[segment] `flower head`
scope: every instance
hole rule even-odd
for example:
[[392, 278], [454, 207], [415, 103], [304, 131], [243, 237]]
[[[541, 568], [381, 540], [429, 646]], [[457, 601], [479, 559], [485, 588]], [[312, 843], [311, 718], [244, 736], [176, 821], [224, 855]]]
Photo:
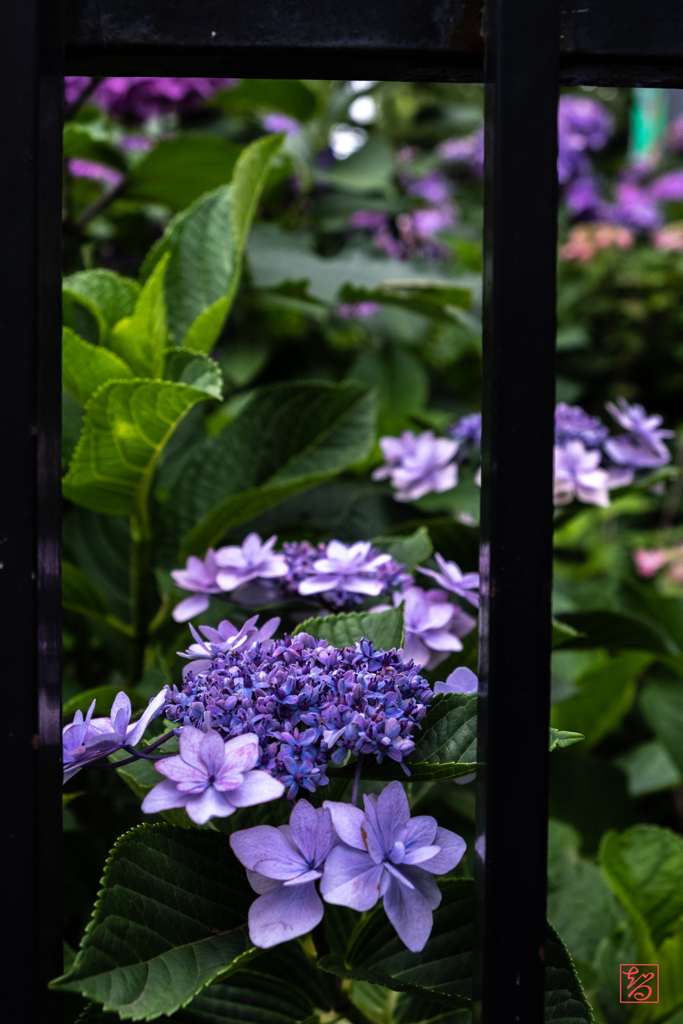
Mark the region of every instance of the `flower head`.
[[278, 628], [280, 621], [278, 616], [267, 621], [262, 627], [258, 627], [258, 616], [254, 616], [245, 622], [239, 630], [227, 620], [223, 620], [216, 629], [206, 626], [200, 627], [205, 639], [200, 636], [191, 624], [190, 629], [196, 642], [184, 652], [178, 652], [179, 656], [190, 659], [200, 658], [191, 662], [184, 670], [184, 675], [191, 670], [196, 672], [210, 667], [213, 658], [231, 651], [247, 649], [257, 642], [262, 642], [270, 638]]
[[364, 812], [350, 804], [325, 801], [324, 806], [330, 813], [335, 831], [341, 842], [333, 847], [327, 855], [320, 890], [326, 902], [350, 907], [359, 911], [370, 910], [382, 896], [385, 911], [400, 938], [410, 950], [417, 952], [424, 948], [432, 929], [432, 911], [440, 905], [441, 895], [433, 876], [451, 871], [462, 858], [467, 844], [454, 833], [439, 827], [432, 816], [419, 816], [411, 819], [407, 797], [400, 782], [392, 782], [378, 795], [364, 796]]
[[205, 824], [211, 817], [227, 817], [240, 807], [252, 806], [275, 799], [283, 795], [285, 787], [267, 773], [256, 768], [260, 755], [258, 741], [254, 735], [244, 735], [225, 742], [215, 730], [204, 732], [190, 727], [183, 729], [180, 735], [180, 754], [156, 762], [155, 769], [166, 777], [147, 794], [142, 804], [143, 812], [153, 814], [172, 808], [185, 807], [190, 818], [197, 824]]
[[588, 163], [585, 154], [587, 150], [598, 150], [604, 147], [614, 130], [614, 118], [607, 108], [591, 99], [574, 95], [560, 97], [558, 108], [558, 176], [561, 183], [566, 183], [587, 169]]
[[591, 416], [582, 408], [578, 406], [570, 406], [563, 402], [556, 404], [555, 417], [555, 441], [557, 445], [563, 445], [572, 440], [581, 440], [587, 448], [600, 448], [609, 435], [608, 428], [604, 426], [598, 417]]
[[187, 598], [176, 605], [173, 611], [173, 617], [176, 622], [184, 622], [207, 610], [209, 606], [209, 599], [208, 595], [220, 593], [221, 589], [216, 580], [218, 567], [213, 549], [209, 549], [203, 560], [191, 555], [187, 560], [185, 569], [172, 570], [171, 575], [176, 584], [183, 589], [196, 592], [195, 596]]
[[261, 123], [265, 131], [273, 133], [282, 132], [290, 136], [294, 136], [300, 134], [302, 127], [301, 123], [296, 119], [282, 113], [273, 112], [263, 116]]
[[432, 577], [443, 588], [463, 598], [476, 607], [479, 606], [479, 595], [471, 592], [479, 589], [479, 573], [475, 572], [463, 574], [456, 562], [448, 562], [437, 552], [435, 558], [439, 566], [440, 572], [418, 566], [418, 571]]
[[291, 593], [309, 597], [317, 596], [336, 611], [347, 610], [361, 604], [365, 596], [389, 595], [391, 591], [412, 581], [411, 575], [387, 554], [383, 554], [368, 542], [361, 542], [348, 546], [334, 539], [328, 544], [319, 544], [316, 548], [307, 541], [284, 543], [284, 552], [288, 565], [288, 572], [284, 584]]
[[320, 879], [326, 858], [337, 841], [329, 810], [314, 808], [303, 798], [293, 807], [289, 824], [278, 827], [260, 826], [233, 833], [229, 840], [236, 856], [247, 869], [250, 883], [259, 896], [249, 909], [249, 929], [251, 941], [260, 948], [268, 948], [311, 931], [323, 918], [323, 904], [316, 890], [316, 880]]
[[484, 132], [482, 128], [467, 136], [449, 139], [440, 144], [437, 151], [439, 155], [444, 161], [465, 164], [474, 175], [481, 178], [483, 174], [484, 160]]
[[463, 646], [460, 638], [470, 632], [476, 626], [476, 621], [456, 605], [449, 602], [447, 592], [437, 589], [426, 591], [419, 587], [409, 587], [402, 595], [394, 595], [394, 604], [404, 601], [405, 627], [405, 654], [427, 671], [434, 668], [444, 660], [450, 652], [462, 650]]
[[400, 438], [387, 436], [380, 438], [380, 446], [385, 458], [385, 464], [374, 471], [371, 477], [375, 480], [390, 479], [396, 491], [395, 498], [399, 501], [414, 501], [431, 492], [439, 493], [452, 489], [458, 482], [458, 467], [453, 460], [459, 446], [459, 441], [435, 437], [433, 431], [426, 431], [417, 436], [406, 430]]
[[613, 437], [606, 441], [604, 447], [611, 459], [620, 466], [630, 466], [636, 468], [654, 468], [669, 463], [672, 455], [662, 439], [674, 437], [674, 431], [661, 429], [662, 417], [658, 415], [648, 416], [643, 407], [637, 404], [631, 405], [622, 397], [616, 404], [610, 402], [606, 403], [606, 407], [616, 421], [627, 433]]
[[442, 693], [465, 693], [467, 694], [476, 693], [478, 689], [478, 678], [471, 670], [465, 667], [458, 667], [450, 674], [444, 682], [435, 682], [434, 689], [435, 694]]
[[96, 88], [94, 98], [97, 104], [111, 115], [140, 122], [175, 111], [182, 113], [196, 109], [220, 90], [232, 87], [238, 83], [235, 79], [219, 78], [138, 77], [113, 77], [104, 79]]
[[607, 471], [599, 468], [602, 455], [599, 450], [587, 451], [583, 442], [579, 440], [572, 440], [563, 446], [555, 445], [554, 474], [554, 500], [556, 505], [568, 504], [575, 497], [586, 503], [606, 507], [610, 504], [609, 493], [610, 479]]
[[78, 101], [92, 82], [92, 78], [88, 76], [66, 76], [64, 79], [64, 87], [66, 104], [70, 107]]
[[64, 782], [71, 778], [83, 767], [126, 746], [133, 746], [140, 742], [149, 722], [161, 712], [166, 700], [166, 687], [150, 703], [139, 720], [131, 725], [130, 721], [132, 712], [130, 700], [124, 691], [119, 692], [114, 700], [109, 717], [92, 719], [96, 701], [92, 703], [84, 720], [81, 710], [75, 713], [73, 722], [63, 728], [63, 746]]
[[482, 418], [481, 413], [472, 413], [463, 417], [449, 428], [449, 433], [452, 438], [469, 447], [481, 448], [482, 428]]
[[240, 546], [225, 546], [216, 552], [216, 563], [218, 567], [216, 579], [221, 590], [228, 592], [254, 579], [272, 579], [284, 577], [288, 570], [287, 562], [283, 555], [272, 551], [277, 539], [275, 534], [263, 543], [258, 533], [250, 533]]
[[124, 176], [121, 170], [84, 158], [73, 158], [68, 161], [68, 168], [71, 175], [78, 178], [88, 179], [102, 183], [114, 188], [120, 185], [124, 181]]

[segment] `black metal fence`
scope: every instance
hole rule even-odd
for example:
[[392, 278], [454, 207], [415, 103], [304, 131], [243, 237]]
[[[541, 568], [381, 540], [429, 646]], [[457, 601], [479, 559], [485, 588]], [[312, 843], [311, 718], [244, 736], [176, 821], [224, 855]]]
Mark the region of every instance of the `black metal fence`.
[[[5, 885], [7, 1019], [46, 1023], [60, 1019], [59, 997], [47, 992], [46, 980], [61, 973], [60, 838], [60, 295], [62, 75], [214, 75], [486, 82], [486, 133], [484, 397], [484, 463], [482, 497], [482, 608], [479, 743], [487, 767], [478, 780], [477, 863], [478, 908], [475, 1019], [490, 1024], [538, 1024], [543, 1018], [543, 949], [546, 889], [547, 759], [549, 692], [556, 241], [556, 108], [558, 84], [683, 86], [683, 6], [675, 0], [511, 0], [482, 0], [353, 0], [324, 4], [290, 0], [64, 0], [8, 0], [0, 36], [0, 72], [3, 100], [3, 156], [0, 162], [0, 264], [3, 367], [0, 402], [3, 495], [0, 500], [0, 576], [3, 626], [5, 799], [2, 848], [8, 852]], [[515, 798], [524, 784], [525, 804]]]

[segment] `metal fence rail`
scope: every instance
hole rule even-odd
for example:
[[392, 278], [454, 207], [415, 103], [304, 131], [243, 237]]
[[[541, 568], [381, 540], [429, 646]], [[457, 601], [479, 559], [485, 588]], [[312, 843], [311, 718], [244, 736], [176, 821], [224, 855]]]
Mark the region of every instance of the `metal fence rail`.
[[[484, 472], [482, 495], [482, 567], [484, 578], [480, 744], [487, 767], [478, 780], [478, 842], [477, 1019], [487, 1024], [538, 1024], [543, 1018], [543, 921], [545, 916], [546, 776], [549, 692], [553, 371], [555, 322], [556, 100], [558, 80], [599, 84], [683, 85], [683, 6], [676, 0], [582, 0], [582, 5], [548, 0], [489, 0], [484, 34], [480, 0], [378, 0], [374, 3], [310, 4], [301, 0], [255, 0], [247, 5], [221, 0], [71, 0], [63, 27], [68, 74], [201, 74], [482, 81], [486, 42], [486, 170]], [[4, 357], [1, 393], [3, 490], [0, 502], [0, 586], [4, 640], [6, 799], [3, 840], [11, 859], [3, 904], [12, 935], [6, 963], [9, 1019], [45, 1023], [60, 1019], [59, 1001], [44, 989], [47, 979], [60, 973], [59, 679], [60, 337], [61, 1], [9, 0], [0, 42], [5, 147], [0, 165], [0, 266]], [[527, 788], [524, 807], [515, 800], [522, 780]]]

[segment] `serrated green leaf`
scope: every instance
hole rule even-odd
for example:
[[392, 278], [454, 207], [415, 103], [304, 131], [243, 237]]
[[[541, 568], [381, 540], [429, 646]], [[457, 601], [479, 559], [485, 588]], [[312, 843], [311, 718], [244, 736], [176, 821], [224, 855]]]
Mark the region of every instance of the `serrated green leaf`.
[[181, 561], [191, 553], [203, 556], [208, 547], [217, 543], [228, 529], [248, 521], [289, 497], [302, 493], [368, 456], [374, 443], [375, 411], [374, 397], [355, 381], [337, 384], [305, 382], [270, 386], [258, 390], [249, 404], [224, 430], [189, 451], [162, 510], [163, 531], [168, 543], [166, 558], [173, 565], [177, 564], [177, 546], [182, 540]]
[[553, 726], [561, 730], [569, 729], [581, 731], [585, 737], [586, 749], [590, 749], [606, 735], [617, 727], [629, 710], [635, 698], [637, 683], [644, 670], [653, 660], [653, 654], [630, 651], [610, 659], [607, 663], [584, 673], [577, 681], [580, 692], [555, 706], [552, 713]]
[[147, 279], [136, 302], [133, 313], [117, 322], [111, 331], [108, 344], [133, 370], [135, 375], [154, 378], [162, 377], [168, 333], [164, 292], [164, 279], [171, 253], [166, 253], [159, 261]]
[[585, 736], [581, 733], [573, 732], [561, 731], [550, 726], [549, 747], [550, 752], [556, 749], [561, 749], [575, 744], [584, 740]]
[[382, 612], [353, 612], [310, 618], [295, 628], [293, 636], [305, 631], [317, 639], [325, 639], [334, 646], [340, 648], [351, 646], [363, 638], [369, 639], [377, 650], [388, 650], [402, 648], [404, 641], [404, 620], [403, 607], [399, 606]]
[[83, 304], [92, 314], [96, 320], [99, 328], [99, 337], [90, 340], [103, 344], [107, 344], [109, 333], [114, 324], [124, 317], [131, 316], [141, 288], [137, 282], [108, 269], [99, 268], [74, 273], [64, 279], [63, 286], [65, 324], [81, 335], [73, 306], [74, 302]]
[[628, 794], [635, 798], [683, 784], [683, 775], [661, 741], [654, 740], [639, 745], [614, 759], [614, 763], [625, 772], [628, 779]]
[[235, 295], [241, 271], [242, 252], [271, 161], [282, 144], [282, 136], [272, 135], [258, 140], [243, 150], [236, 164], [232, 182], [204, 195], [172, 220], [163, 237], [150, 251], [143, 265], [142, 277], [147, 278], [166, 253], [171, 253], [165, 281], [165, 295], [170, 335], [173, 342], [206, 353], [213, 347]]
[[78, 993], [127, 1019], [139, 1020], [168, 1015], [189, 1003], [205, 986], [240, 969], [257, 951], [250, 944], [245, 920], [253, 894], [225, 836], [210, 830], [185, 830], [162, 824], [139, 826], [124, 834], [116, 843], [107, 862], [101, 891], [90, 923], [71, 971], [52, 983], [55, 988]]
[[223, 391], [223, 376], [219, 365], [214, 360], [200, 352], [196, 352], [186, 348], [174, 348], [166, 350], [166, 364], [164, 374], [165, 379], [187, 384], [206, 392], [210, 397], [221, 400]]
[[74, 453], [68, 473], [63, 482], [63, 493], [68, 499], [93, 511], [111, 515], [143, 516], [152, 477], [158, 458], [176, 426], [193, 405], [208, 398], [206, 392], [169, 381], [133, 380], [123, 382], [114, 381], [101, 387], [92, 397], [86, 406], [82, 436]]
[[404, 536], [394, 535], [375, 537], [371, 543], [381, 551], [390, 554], [395, 561], [405, 566], [408, 572], [414, 572], [417, 565], [429, 558], [433, 551], [433, 546], [427, 526], [419, 526], [414, 533]]
[[175, 211], [183, 210], [205, 193], [229, 182], [231, 178], [242, 147], [226, 139], [199, 135], [163, 140], [130, 171], [123, 192], [123, 197], [150, 202], [162, 203]]
[[64, 388], [79, 405], [83, 406], [101, 385], [112, 379], [128, 379], [134, 376], [130, 367], [124, 360], [104, 346], [93, 345], [81, 338], [70, 328], [64, 327], [62, 333], [62, 371]]
[[633, 650], [651, 651], [665, 655], [679, 655], [680, 651], [676, 643], [667, 631], [657, 623], [644, 617], [603, 609], [599, 610], [563, 613], [557, 617], [560, 624], [565, 624], [578, 631], [580, 635], [567, 640], [563, 645], [567, 649], [586, 649], [600, 647]]
[[[443, 895], [442, 903], [435, 912], [432, 933], [423, 951], [416, 954], [408, 951], [396, 934], [380, 906], [367, 916], [351, 938], [344, 960], [336, 956], [325, 956], [318, 961], [319, 968], [344, 978], [366, 981], [425, 1000], [442, 1004], [455, 1009], [469, 1009], [472, 992], [475, 899], [473, 880], [444, 880], [438, 883]], [[552, 926], [547, 924], [545, 950], [546, 975], [545, 980], [546, 1000], [545, 1021], [556, 1024], [593, 1024], [594, 1019], [576, 975], [570, 955]]]
[[62, 393], [62, 451], [61, 455], [62, 469], [66, 470], [79, 439], [82, 427], [83, 415], [83, 408], [63, 388]]

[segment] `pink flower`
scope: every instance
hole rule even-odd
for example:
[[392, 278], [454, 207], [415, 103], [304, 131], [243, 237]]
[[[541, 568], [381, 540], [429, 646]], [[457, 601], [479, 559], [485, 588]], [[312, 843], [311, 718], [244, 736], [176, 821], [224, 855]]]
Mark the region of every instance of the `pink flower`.
[[637, 572], [641, 577], [650, 578], [654, 576], [667, 562], [667, 554], [664, 550], [658, 549], [644, 549], [640, 548], [635, 550], [633, 554], [633, 558]]
[[68, 161], [68, 168], [70, 173], [75, 177], [80, 178], [84, 178], [96, 181], [106, 184], [112, 187], [116, 187], [120, 185], [124, 179], [124, 174], [119, 170], [88, 159], [78, 158], [73, 158]]

